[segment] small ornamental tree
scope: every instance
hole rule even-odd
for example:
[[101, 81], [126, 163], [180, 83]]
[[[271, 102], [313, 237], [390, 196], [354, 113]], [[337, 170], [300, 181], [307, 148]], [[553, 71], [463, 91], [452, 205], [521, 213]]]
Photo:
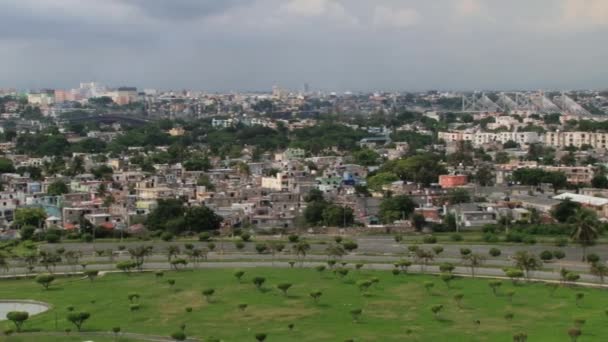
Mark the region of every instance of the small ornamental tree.
[[353, 318], [354, 322], [359, 322], [360, 317], [363, 311], [361, 310], [363, 309], [357, 308], [359, 309], [354, 309], [350, 311], [351, 315]]
[[97, 270], [86, 270], [85, 272], [84, 270], [84, 275], [91, 281], [95, 280], [97, 277], [99, 273], [99, 271]]
[[137, 302], [141, 296], [137, 293], [132, 292], [134, 293], [129, 293], [128, 296], [127, 296], [130, 302], [133, 303]]
[[21, 329], [26, 320], [29, 318], [29, 313], [24, 311], [12, 311], [7, 313], [6, 318], [8, 320], [12, 321], [14, 324], [17, 332], [21, 332]]
[[497, 280], [495, 281], [490, 281], [488, 285], [490, 286], [492, 290], [494, 295], [497, 296], [498, 288], [500, 288], [502, 284], [502, 282]]
[[282, 283], [277, 285], [277, 288], [282, 291], [284, 296], [287, 296], [287, 292], [292, 285], [291, 283]]
[[439, 256], [444, 250], [445, 249], [441, 246], [433, 246], [432, 249], [436, 256]]
[[450, 273], [443, 273], [445, 274], [441, 274], [440, 279], [445, 283], [447, 288], [450, 289], [450, 282], [454, 279], [454, 275]]
[[459, 293], [455, 295], [454, 296], [453, 298], [456, 303], [458, 307], [458, 308], [462, 308], [462, 300], [465, 294]]
[[319, 265], [315, 267], [315, 270], [321, 274], [326, 270], [326, 267], [323, 265]]
[[434, 287], [434, 283], [432, 282], [425, 282], [424, 285], [425, 288], [428, 293], [430, 293], [432, 288]]
[[186, 335], [183, 331], [177, 331], [171, 334], [171, 338], [176, 341], [182, 341], [186, 340], [187, 336]]
[[255, 286], [258, 290], [261, 290], [264, 283], [265, 283], [266, 279], [263, 277], [254, 277], [252, 281]]
[[76, 326], [77, 330], [80, 331], [84, 322], [90, 318], [90, 314], [87, 312], [79, 312], [77, 313], [73, 312], [68, 314], [67, 319], [69, 321]]
[[239, 270], [234, 273], [235, 278], [240, 282], [241, 282], [241, 280], [245, 273], [246, 272], [242, 271]]
[[35, 280], [38, 284], [42, 285], [45, 290], [49, 290], [48, 289], [53, 281], [55, 280], [55, 277], [53, 275], [47, 274], [41, 274], [36, 277]]
[[568, 334], [570, 337], [572, 342], [576, 342], [578, 339], [582, 334], [582, 333], [581, 329], [575, 327], [568, 329]]
[[491, 248], [489, 251], [489, 255], [496, 258], [497, 257], [499, 257], [502, 253], [500, 249], [496, 248]]
[[434, 315], [437, 320], [439, 315], [439, 314], [443, 309], [443, 305], [439, 304], [431, 307], [431, 310]]
[[267, 336], [267, 334], [265, 333], [257, 333], [256, 335], [255, 333], [255, 338], [258, 342], [262, 342], [266, 340]]
[[240, 304], [238, 304], [237, 307], [241, 312], [245, 311], [247, 309], [248, 305], [249, 304], [242, 303]]
[[177, 282], [173, 279], [168, 279], [167, 282], [172, 289], [175, 284]]
[[582, 301], [584, 297], [584, 293], [578, 292], [580, 293], [576, 293], [576, 306], [579, 307], [580, 307], [581, 301]]
[[313, 297], [313, 299], [315, 303], [318, 302], [319, 298], [322, 296], [322, 292], [320, 291], [314, 291], [309, 294], [312, 299]]
[[203, 296], [205, 297], [207, 302], [210, 303], [211, 303], [212, 296], [214, 295], [215, 291], [214, 289], [210, 288], [202, 291]]
[[455, 267], [453, 264], [449, 263], [443, 263], [439, 265], [439, 270], [443, 273], [452, 273], [455, 268]]
[[514, 290], [510, 290], [506, 292], [506, 294], [510, 303], [512, 303], [513, 299], [514, 296], [516, 292]]
[[117, 338], [119, 333], [121, 332], [121, 328], [119, 327], [113, 327], [112, 330], [113, 334], [114, 332], [115, 338], [115, 339]]

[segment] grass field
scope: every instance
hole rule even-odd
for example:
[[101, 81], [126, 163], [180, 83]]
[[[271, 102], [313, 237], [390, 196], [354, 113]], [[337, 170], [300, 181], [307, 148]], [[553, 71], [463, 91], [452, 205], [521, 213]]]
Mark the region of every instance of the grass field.
[[[452, 281], [450, 290], [439, 277], [418, 275], [396, 275], [386, 272], [351, 269], [343, 279], [328, 271], [321, 274], [311, 269], [253, 269], [246, 269], [241, 283], [233, 276], [235, 270], [215, 269], [194, 271], [166, 272], [159, 281], [153, 273], [135, 274], [110, 274], [94, 281], [60, 278], [46, 291], [32, 280], [8, 280], [0, 282], [0, 299], [33, 299], [50, 303], [54, 307], [49, 311], [29, 319], [23, 328], [28, 331], [62, 332], [67, 328], [76, 329], [66, 319], [69, 305], [77, 311], [88, 311], [92, 316], [83, 326], [84, 331], [108, 331], [117, 326], [128, 332], [167, 336], [176, 331], [184, 324], [186, 335], [204, 340], [213, 337], [226, 341], [255, 341], [254, 334], [263, 332], [268, 335], [267, 341], [342, 341], [353, 338], [357, 341], [511, 341], [515, 332], [526, 332], [530, 341], [569, 341], [567, 330], [575, 325], [574, 319], [585, 319], [579, 341], [606, 341], [608, 337], [608, 292], [592, 289], [562, 287], [553, 294], [544, 284], [526, 284], [514, 285], [509, 281], [503, 281], [496, 297], [488, 285], [490, 280], [461, 278]], [[64, 336], [24, 336], [14, 335], [5, 341], [83, 341], [79, 338]], [[140, 310], [132, 313], [127, 295], [136, 291], [140, 296]], [[379, 281], [363, 293], [356, 284], [360, 280], [367, 280], [377, 276]], [[251, 280], [256, 276], [266, 277], [262, 290], [256, 289]], [[277, 283], [293, 283], [286, 297], [276, 287]], [[207, 302], [201, 291], [208, 288], [216, 289], [211, 301]], [[363, 309], [357, 323], [350, 314], [352, 309]], [[438, 303], [444, 306], [436, 317], [429, 309]], [[317, 303], [308, 294], [315, 290], [323, 291]], [[461, 309], [455, 301], [454, 296], [459, 293], [463, 294]], [[578, 306], [575, 299], [576, 293], [583, 293], [584, 297]], [[0, 322], [3, 329], [12, 328], [12, 322]], [[434, 287], [428, 292], [424, 285], [433, 281]], [[91, 338], [95, 341], [113, 341], [113, 338]], [[249, 305], [243, 312], [236, 307], [242, 303]], [[513, 320], [504, 319], [507, 312], [513, 313]], [[515, 291], [511, 303], [506, 293]], [[172, 288], [167, 279], [176, 280]], [[292, 332], [288, 327], [290, 323], [295, 325]], [[191, 307], [193, 312], [186, 312], [186, 307]]]

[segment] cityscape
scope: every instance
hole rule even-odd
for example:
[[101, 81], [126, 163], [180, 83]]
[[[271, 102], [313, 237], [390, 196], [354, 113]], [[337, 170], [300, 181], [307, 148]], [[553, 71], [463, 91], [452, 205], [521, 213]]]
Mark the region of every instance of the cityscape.
[[[480, 0], [454, 0], [440, 6], [417, 1], [411, 3], [328, 0], [236, 0], [220, 5], [209, 1], [113, 0], [84, 3], [71, 0], [10, 2], [0, 5], [22, 33], [7, 29], [0, 46], [23, 39], [32, 50], [13, 47], [0, 64], [0, 122], [0, 340], [9, 342], [212, 341], [604, 341], [608, 339], [608, 112], [604, 49], [594, 40], [608, 26], [608, 6], [596, 0], [567, 1], [547, 6], [546, 23], [527, 23], [538, 10], [531, 4], [525, 17], [505, 24], [499, 13], [515, 18], [519, 1], [499, 5]], [[471, 51], [462, 31], [478, 39], [489, 33], [508, 39], [494, 52]], [[596, 56], [584, 62], [566, 50], [558, 57], [553, 46], [565, 38]], [[445, 44], [453, 59], [402, 51], [398, 41], [427, 53]], [[460, 59], [462, 53], [476, 59], [483, 54], [505, 64], [471, 66]], [[48, 48], [48, 73], [23, 61], [45, 57]], [[511, 55], [515, 37], [529, 56]], [[76, 29], [65, 39], [67, 27], [87, 31], [85, 44]], [[386, 56], [378, 57], [368, 49], [382, 45]], [[149, 54], [149, 40], [159, 44], [158, 55]], [[316, 62], [311, 50], [326, 56], [328, 61]], [[115, 27], [133, 21], [130, 32]], [[286, 54], [284, 38], [296, 46]], [[546, 64], [535, 64], [534, 50]], [[132, 53], [140, 55], [138, 63], [129, 62]], [[462, 44], [462, 50], [452, 49], [453, 40]], [[73, 54], [87, 67], [76, 66]], [[354, 49], [359, 55], [343, 58]], [[91, 56], [89, 50], [108, 53]]]

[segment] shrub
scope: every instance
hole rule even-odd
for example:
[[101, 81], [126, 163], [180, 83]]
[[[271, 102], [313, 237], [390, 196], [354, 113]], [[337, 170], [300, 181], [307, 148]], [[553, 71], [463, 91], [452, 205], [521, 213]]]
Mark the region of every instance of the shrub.
[[161, 235], [161, 239], [166, 242], [170, 241], [174, 239], [174, 235], [172, 233], [168, 232], [163, 232]]
[[505, 239], [506, 242], [518, 243], [522, 243], [524, 241], [525, 235], [525, 234], [515, 231], [510, 231], [510, 232], [506, 234]]
[[431, 235], [428, 235], [423, 237], [423, 242], [426, 244], [433, 244], [437, 243], [437, 239], [436, 237]]
[[203, 232], [199, 234], [199, 241], [201, 241], [206, 242], [211, 240], [211, 235], [207, 232]]
[[455, 233], [457, 234], [452, 234], [450, 237], [451, 240], [457, 242], [464, 240], [462, 236], [463, 235]]
[[540, 256], [541, 260], [545, 261], [545, 262], [549, 261], [553, 259], [553, 253], [551, 251], [545, 250], [540, 253]]
[[555, 239], [555, 245], [558, 247], [564, 247], [568, 245], [568, 239], [563, 237], [560, 237]]
[[182, 341], [186, 340], [186, 334], [182, 331], [178, 331], [171, 334], [171, 338], [176, 341]]
[[484, 233], [483, 238], [484, 241], [490, 243], [495, 243], [499, 241], [499, 237], [496, 234], [492, 233]]
[[489, 251], [490, 256], [495, 257], [499, 257], [501, 254], [501, 250], [497, 248], [493, 247], [495, 248], [491, 248]]
[[535, 237], [529, 235], [525, 235], [523, 241], [524, 243], [529, 245], [536, 244], [536, 242], [537, 242]]
[[242, 233], [240, 237], [243, 242], [249, 242], [251, 239], [251, 234], [247, 233]]

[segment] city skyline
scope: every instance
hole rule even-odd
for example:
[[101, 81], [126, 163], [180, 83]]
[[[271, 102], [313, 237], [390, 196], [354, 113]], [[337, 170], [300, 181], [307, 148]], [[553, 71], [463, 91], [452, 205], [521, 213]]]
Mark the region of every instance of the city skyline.
[[66, 88], [86, 79], [113, 85], [132, 85], [141, 88], [176, 89], [188, 88], [212, 92], [268, 90], [273, 85], [295, 90], [309, 82], [313, 90], [338, 91], [389, 91], [513, 89], [606, 89], [608, 47], [601, 44], [608, 28], [608, 4], [600, 0], [583, 0], [535, 1], [533, 5], [522, 1], [505, 2], [486, 0], [399, 1], [279, 0], [183, 1], [139, 0], [82, 1], [70, 0], [9, 0], [0, 5], [0, 45], [5, 53], [0, 58], [1, 87], [16, 87], [21, 89]]

